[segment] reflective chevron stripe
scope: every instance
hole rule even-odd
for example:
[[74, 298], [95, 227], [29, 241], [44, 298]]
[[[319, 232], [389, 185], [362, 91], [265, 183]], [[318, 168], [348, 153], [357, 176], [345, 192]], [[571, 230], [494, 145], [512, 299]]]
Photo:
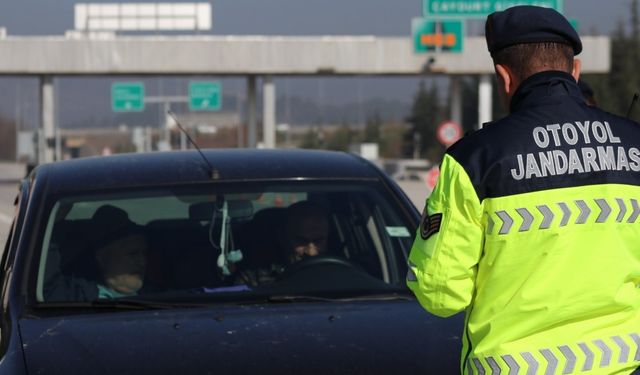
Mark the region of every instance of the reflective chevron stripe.
[[537, 208], [541, 213], [543, 216], [543, 221], [540, 226], [539, 229], [549, 229], [554, 218], [554, 214], [553, 213], [549, 207], [545, 205], [541, 205], [537, 206]]
[[503, 224], [500, 229], [499, 234], [508, 234], [514, 221], [513, 220], [506, 211], [499, 211], [495, 213], [499, 216], [498, 217], [503, 221]]
[[616, 219], [617, 222], [622, 222], [627, 210], [623, 199], [617, 198], [616, 199], [616, 200], [620, 209], [619, 212], [619, 213]]
[[489, 234], [493, 232], [493, 230], [495, 223], [491, 216], [488, 216], [487, 225], [487, 233]]
[[634, 357], [634, 361], [640, 361], [640, 335], [636, 333], [630, 335], [635, 343], [636, 345], [636, 352]]
[[519, 213], [523, 220], [522, 224], [519, 229], [520, 232], [528, 231], [529, 230], [534, 219], [533, 215], [525, 208], [519, 208], [515, 210]]
[[566, 345], [564, 345], [559, 347], [559, 349], [564, 356], [565, 358], [565, 366], [562, 374], [569, 374], [573, 373], [575, 366], [577, 357], [576, 356], [571, 349]]
[[473, 361], [476, 368], [478, 372], [478, 375], [485, 375], [485, 370], [482, 364], [478, 358], [474, 358]]
[[637, 219], [640, 214], [640, 208], [636, 199], [631, 199], [631, 203], [632, 205], [633, 211], [631, 215], [627, 221], [629, 223], [634, 223]]
[[521, 353], [521, 355], [524, 359], [528, 365], [528, 368], [526, 374], [529, 375], [536, 375], [539, 365], [539, 364], [530, 352], [525, 352]]
[[409, 266], [407, 271], [406, 280], [409, 281], [414, 282], [418, 281], [417, 278], [417, 277], [413, 269], [418, 267], [410, 261], [408, 261], [408, 266]]
[[584, 200], [576, 200], [575, 203], [577, 205], [580, 210], [580, 214], [575, 223], [578, 224], [585, 224], [588, 218], [591, 213], [591, 210], [588, 206]]
[[[635, 223], [640, 216], [640, 206], [637, 199], [625, 200], [621, 198], [615, 198], [615, 202], [602, 198], [592, 200], [598, 208], [594, 209], [584, 200], [579, 199], [570, 203], [564, 202], [557, 202], [556, 204], [562, 212], [560, 219], [559, 226], [564, 227], [570, 224], [585, 224], [595, 216], [595, 223], [600, 224], [610, 222], [622, 223], [627, 213], [631, 211], [626, 223]], [[537, 218], [542, 217], [539, 225], [533, 225], [537, 219], [533, 209], [523, 207], [515, 208], [515, 212], [505, 210], [495, 211], [494, 215], [488, 213], [486, 234], [495, 234], [495, 228], [499, 227], [497, 235], [505, 235], [511, 233], [513, 228], [517, 227], [519, 232], [526, 232], [535, 229], [543, 230], [551, 228], [555, 218], [559, 213], [552, 210], [551, 206], [543, 204], [535, 206], [538, 212]], [[613, 213], [616, 208], [618, 213]], [[630, 206], [631, 210], [626, 208]]]
[[486, 359], [491, 369], [491, 375], [499, 375], [501, 374], [501, 370], [498, 364], [494, 358], [492, 357], [487, 357], [487, 359]]
[[613, 339], [613, 341], [619, 346], [620, 350], [620, 354], [618, 359], [618, 363], [626, 363], [628, 360], [630, 348], [623, 339], [619, 336], [615, 336], [611, 338]]
[[599, 215], [596, 220], [597, 223], [604, 223], [607, 219], [612, 211], [610, 206], [607, 203], [605, 199], [597, 199], [595, 200], [601, 211]]
[[583, 367], [582, 366], [582, 371], [588, 371], [592, 369], [595, 355], [594, 354], [588, 346], [584, 343], [579, 343], [578, 345], [585, 355], [585, 361]]
[[544, 357], [547, 361], [547, 366], [546, 370], [544, 374], [547, 375], [554, 375], [557, 367], [558, 365], [558, 360], [550, 349], [543, 349], [540, 351]]
[[571, 214], [571, 212], [567, 205], [563, 202], [558, 203], [558, 204], [561, 208], [563, 212], [563, 217], [560, 226], [565, 226], [568, 224]]
[[504, 355], [506, 356], [502, 356], [502, 358], [510, 369], [508, 375], [516, 375], [519, 373], [520, 367], [513, 357], [510, 355]]
[[609, 366], [611, 359], [612, 355], [612, 351], [603, 340], [595, 340], [594, 342], [597, 347], [602, 351], [602, 356], [600, 364], [600, 368]]
[[[504, 354], [506, 355], [485, 357], [486, 363], [476, 357], [469, 358], [467, 363], [468, 373], [482, 375], [486, 374], [499, 375], [504, 373], [510, 375], [532, 375], [575, 374], [609, 367], [613, 364], [624, 364], [640, 360], [640, 333], [632, 333], [624, 337], [620, 335], [611, 337], [607, 339], [598, 339], [588, 342], [582, 342], [570, 345], [560, 345], [555, 350], [551, 348], [545, 348], [538, 350], [542, 357], [534, 355], [533, 351], [524, 351], [516, 355]], [[631, 358], [631, 350], [635, 351], [635, 357]], [[630, 345], [629, 339], [633, 340], [634, 346]], [[578, 358], [580, 358], [581, 366], [578, 366]], [[508, 373], [505, 372], [508, 367]], [[599, 363], [595, 362], [599, 359]]]

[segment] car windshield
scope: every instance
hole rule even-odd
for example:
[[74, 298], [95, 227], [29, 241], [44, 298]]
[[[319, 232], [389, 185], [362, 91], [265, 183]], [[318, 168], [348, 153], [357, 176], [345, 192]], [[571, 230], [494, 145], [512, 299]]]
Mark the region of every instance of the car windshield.
[[301, 181], [296, 183], [250, 182], [142, 190], [64, 197], [57, 200], [49, 213], [43, 238], [36, 284], [36, 301], [41, 302], [85, 302], [105, 299], [136, 298], [148, 300], [172, 300], [185, 302], [242, 301], [287, 296], [333, 298], [394, 293], [405, 290], [406, 259], [414, 230], [407, 214], [401, 211], [387, 191], [370, 182], [350, 182], [310, 183]]

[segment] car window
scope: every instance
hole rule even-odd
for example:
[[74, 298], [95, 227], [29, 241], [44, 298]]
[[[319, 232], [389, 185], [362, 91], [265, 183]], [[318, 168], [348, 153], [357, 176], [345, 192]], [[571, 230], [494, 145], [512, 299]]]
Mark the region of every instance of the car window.
[[405, 289], [406, 258], [414, 230], [406, 217], [391, 201], [386, 190], [373, 183], [255, 183], [208, 185], [183, 188], [62, 197], [56, 201], [48, 215], [41, 248], [35, 299], [40, 302], [89, 301], [96, 299], [144, 296], [161, 299], [179, 298], [241, 300], [285, 294], [330, 296], [347, 294], [378, 293]]

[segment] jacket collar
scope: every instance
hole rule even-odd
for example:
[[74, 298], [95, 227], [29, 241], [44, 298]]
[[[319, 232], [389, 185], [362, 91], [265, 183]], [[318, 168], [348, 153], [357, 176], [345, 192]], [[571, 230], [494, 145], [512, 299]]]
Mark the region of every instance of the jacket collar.
[[545, 71], [533, 75], [524, 80], [520, 85], [512, 98], [510, 106], [510, 112], [513, 113], [523, 108], [534, 106], [552, 101], [556, 101], [562, 96], [570, 96], [584, 103], [584, 101], [579, 88], [572, 75], [565, 72], [557, 71]]

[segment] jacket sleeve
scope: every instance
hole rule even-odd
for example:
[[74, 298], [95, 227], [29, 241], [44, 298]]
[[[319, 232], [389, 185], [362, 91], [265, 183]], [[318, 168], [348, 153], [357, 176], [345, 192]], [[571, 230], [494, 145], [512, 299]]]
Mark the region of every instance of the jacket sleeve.
[[407, 285], [414, 293], [423, 307], [433, 314], [444, 317], [450, 316], [466, 308], [471, 302], [474, 292], [477, 266], [482, 253], [483, 241], [482, 209], [481, 203], [466, 171], [450, 155], [445, 154], [442, 164], [439, 178], [434, 190], [428, 199], [409, 257], [409, 269], [407, 277]]

